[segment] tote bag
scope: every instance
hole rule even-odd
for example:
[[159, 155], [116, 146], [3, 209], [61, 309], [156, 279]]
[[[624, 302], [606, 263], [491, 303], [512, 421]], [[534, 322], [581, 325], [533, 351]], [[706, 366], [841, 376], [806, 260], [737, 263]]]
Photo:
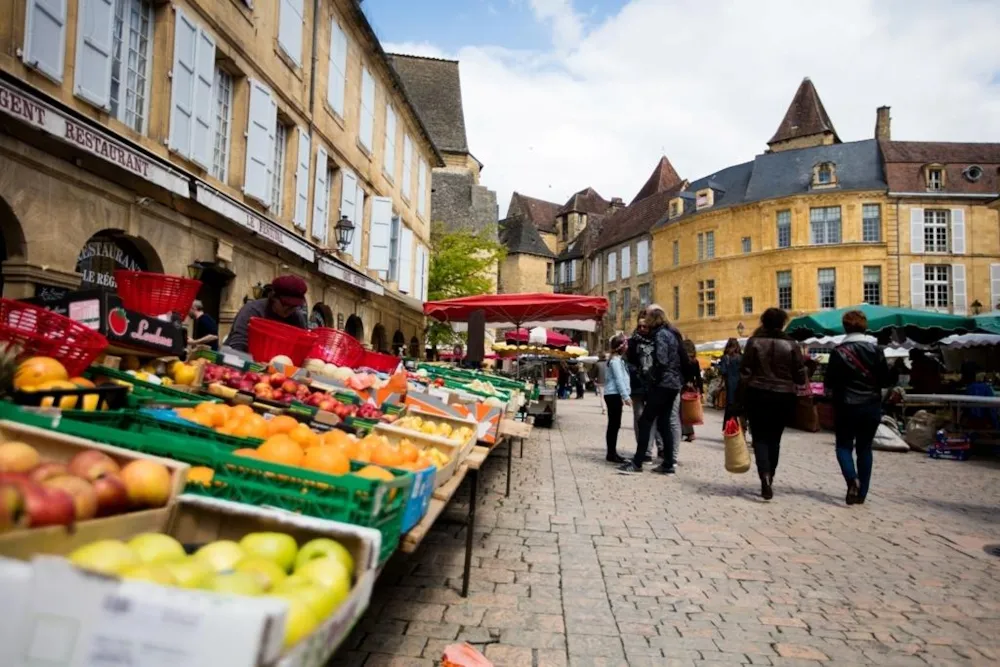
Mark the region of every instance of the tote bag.
[[738, 474], [747, 472], [751, 465], [749, 451], [739, 424], [735, 418], [731, 418], [726, 422], [723, 434], [725, 445], [725, 468], [728, 472]]
[[681, 398], [681, 421], [683, 425], [688, 426], [699, 425], [703, 424], [703, 410], [701, 402], [701, 394], [695, 391], [687, 391], [682, 393]]

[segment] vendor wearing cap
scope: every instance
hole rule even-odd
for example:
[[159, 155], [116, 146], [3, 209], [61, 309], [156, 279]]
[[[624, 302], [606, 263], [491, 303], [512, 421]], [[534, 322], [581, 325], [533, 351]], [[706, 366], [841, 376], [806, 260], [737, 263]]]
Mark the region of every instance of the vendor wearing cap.
[[270, 294], [264, 298], [247, 302], [238, 312], [224, 345], [238, 351], [247, 352], [250, 318], [257, 317], [274, 320], [303, 329], [308, 329], [308, 323], [304, 308], [306, 302], [304, 296], [308, 287], [302, 278], [292, 275], [280, 276], [272, 282]]

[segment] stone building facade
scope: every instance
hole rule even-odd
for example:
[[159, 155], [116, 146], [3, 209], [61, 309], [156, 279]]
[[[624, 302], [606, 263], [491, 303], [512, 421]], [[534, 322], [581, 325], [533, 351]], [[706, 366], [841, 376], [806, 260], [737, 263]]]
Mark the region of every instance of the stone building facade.
[[[80, 0], [54, 4], [35, 0], [0, 0], [0, 87], [0, 227], [3, 233], [3, 294], [28, 297], [43, 289], [108, 284], [110, 272], [120, 265], [185, 275], [189, 266], [198, 266], [205, 284], [202, 297], [225, 330], [246, 297], [278, 275], [293, 272], [306, 278], [314, 322], [343, 328], [377, 349], [422, 349], [432, 207], [430, 170], [445, 164], [356, 0], [275, 3], [127, 0]], [[356, 231], [350, 247], [337, 249], [334, 227], [342, 215], [353, 221]]]

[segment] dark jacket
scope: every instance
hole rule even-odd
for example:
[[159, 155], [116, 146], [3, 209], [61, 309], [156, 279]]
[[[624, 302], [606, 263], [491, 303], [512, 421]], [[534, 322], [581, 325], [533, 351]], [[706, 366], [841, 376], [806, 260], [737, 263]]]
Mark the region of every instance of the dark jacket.
[[829, 362], [824, 377], [825, 392], [832, 397], [835, 403], [855, 405], [874, 403], [881, 403], [881, 388], [891, 386], [891, 375], [883, 352], [874, 344], [865, 340], [861, 334], [850, 334], [830, 353]]
[[740, 354], [734, 356], [724, 355], [720, 361], [719, 366], [720, 375], [723, 377], [726, 391], [726, 402], [735, 404], [737, 401], [738, 389], [740, 377], [740, 370], [742, 355]]
[[268, 298], [262, 298], [245, 303], [236, 316], [229, 334], [223, 344], [237, 351], [248, 352], [249, 323], [251, 318], [259, 317], [273, 320], [303, 329], [308, 329], [308, 320], [302, 309], [298, 309], [285, 319], [278, 318], [268, 307]]
[[651, 332], [654, 343], [654, 358], [653, 387], [658, 388], [679, 391], [684, 383], [681, 357], [685, 356], [681, 347], [679, 334], [673, 329], [665, 325], [661, 325]]
[[651, 378], [644, 377], [641, 366], [641, 352], [645, 352], [655, 357], [655, 345], [653, 339], [642, 335], [636, 330], [629, 339], [625, 360], [630, 379], [632, 396], [644, 396], [648, 391]]
[[759, 330], [747, 342], [740, 369], [741, 378], [746, 388], [782, 393], [794, 394], [798, 386], [804, 385], [808, 380], [802, 354], [798, 343], [782, 332], [768, 332]]

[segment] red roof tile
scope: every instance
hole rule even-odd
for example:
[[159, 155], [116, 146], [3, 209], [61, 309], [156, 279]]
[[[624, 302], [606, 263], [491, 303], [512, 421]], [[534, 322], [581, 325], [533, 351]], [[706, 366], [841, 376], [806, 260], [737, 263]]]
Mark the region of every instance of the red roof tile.
[[663, 156], [644, 185], [632, 200], [632, 204], [653, 194], [676, 187], [681, 181], [681, 179], [666, 156]]
[[839, 144], [840, 140], [811, 80], [807, 76], [800, 85], [777, 131], [767, 144], [829, 132], [834, 135], [834, 140]]

